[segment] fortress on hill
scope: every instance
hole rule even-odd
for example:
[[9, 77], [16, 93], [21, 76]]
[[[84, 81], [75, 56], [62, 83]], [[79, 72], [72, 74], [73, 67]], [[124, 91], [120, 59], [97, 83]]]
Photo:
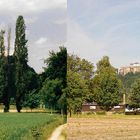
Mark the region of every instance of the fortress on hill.
[[125, 75], [130, 72], [135, 73], [140, 72], [140, 63], [136, 62], [137, 63], [132, 63], [128, 66], [121, 67], [119, 70], [119, 74], [124, 75]]

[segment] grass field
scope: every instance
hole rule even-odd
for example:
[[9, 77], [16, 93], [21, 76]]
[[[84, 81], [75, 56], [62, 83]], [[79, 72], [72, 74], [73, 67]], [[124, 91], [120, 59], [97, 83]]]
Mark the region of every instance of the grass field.
[[132, 115], [128, 116], [122, 115], [95, 115], [91, 116], [79, 116], [79, 118], [75, 117], [71, 118], [68, 118], [67, 131], [67, 140], [140, 140], [140, 116], [136, 116]]
[[48, 138], [54, 129], [54, 128], [63, 123], [63, 120], [61, 116], [57, 115], [52, 115], [45, 113], [0, 113], [0, 140], [43, 140]]

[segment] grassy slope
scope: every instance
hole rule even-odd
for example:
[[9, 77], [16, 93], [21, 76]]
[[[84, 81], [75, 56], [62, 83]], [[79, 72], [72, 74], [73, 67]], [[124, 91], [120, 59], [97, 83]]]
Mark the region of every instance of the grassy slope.
[[41, 140], [42, 139], [49, 137], [54, 128], [60, 124], [63, 123], [63, 119], [58, 115], [52, 115], [44, 113], [0, 113], [0, 140], [21, 140], [19, 139], [26, 140], [32, 140], [37, 138], [38, 136]]

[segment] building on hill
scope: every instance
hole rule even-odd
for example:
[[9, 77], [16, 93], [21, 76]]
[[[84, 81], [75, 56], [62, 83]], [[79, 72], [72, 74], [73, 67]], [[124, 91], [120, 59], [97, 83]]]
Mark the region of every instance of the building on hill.
[[131, 63], [129, 66], [121, 67], [119, 71], [119, 74], [124, 75], [125, 75], [130, 72], [135, 73], [140, 72], [140, 63], [136, 62], [137, 63]]

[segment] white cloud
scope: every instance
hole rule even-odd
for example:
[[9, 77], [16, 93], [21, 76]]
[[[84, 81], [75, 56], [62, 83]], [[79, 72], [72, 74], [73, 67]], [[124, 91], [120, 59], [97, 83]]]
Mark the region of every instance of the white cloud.
[[7, 28], [6, 27], [6, 26], [5, 22], [1, 22], [0, 25], [0, 30], [3, 29]]
[[[66, 8], [67, 5], [66, 0], [0, 0], [0, 13], [2, 14], [18, 14], [16, 13], [21, 14], [28, 14], [39, 13], [45, 10], [55, 9], [60, 8]], [[4, 10], [4, 13], [3, 12]]]
[[28, 64], [35, 69], [36, 72], [40, 73], [44, 70], [41, 68], [45, 66], [44, 64], [44, 60], [48, 58], [49, 56], [49, 51], [58, 51], [59, 49], [59, 48], [58, 44], [55, 43], [50, 41], [49, 39], [48, 42], [44, 42], [43, 40], [45, 40], [45, 39], [43, 36], [42, 39], [40, 37], [40, 43], [42, 42], [42, 45], [41, 45], [31, 42], [31, 45], [30, 43], [28, 48], [29, 52], [28, 50], [29, 56], [29, 62]]
[[62, 24], [66, 24], [67, 23], [67, 19], [65, 17], [64, 19], [60, 19], [53, 22], [55, 24], [61, 25]]
[[46, 43], [48, 39], [45, 37], [40, 37], [35, 43], [35, 44], [40, 45], [42, 45]]
[[31, 24], [37, 21], [38, 17], [34, 16], [36, 17], [27, 17], [25, 18], [26, 24]]
[[[7, 32], [8, 25], [12, 28], [11, 39], [11, 50], [10, 54], [12, 54], [14, 50], [15, 30], [15, 23], [18, 16], [19, 15], [23, 15], [25, 20], [26, 28], [26, 36], [28, 40], [27, 47], [28, 45], [29, 63], [37, 72], [42, 71], [43, 62], [43, 58], [47, 58], [50, 50], [59, 50], [57, 49], [60, 43], [65, 41], [66, 35], [66, 24], [66, 16], [67, 0], [0, 0], [0, 29], [5, 29]], [[7, 33], [6, 31], [5, 38], [5, 44], [7, 47]]]

